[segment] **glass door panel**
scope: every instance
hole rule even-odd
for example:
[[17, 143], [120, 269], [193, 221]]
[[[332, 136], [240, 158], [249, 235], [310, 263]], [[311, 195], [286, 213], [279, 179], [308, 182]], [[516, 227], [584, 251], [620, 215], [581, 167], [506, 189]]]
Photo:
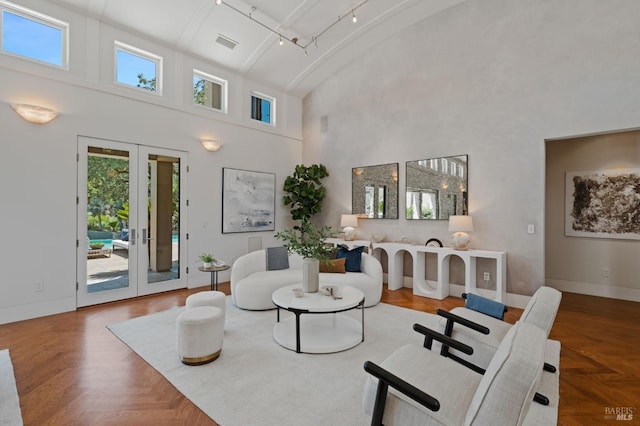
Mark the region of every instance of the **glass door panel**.
[[185, 221], [186, 201], [185, 197], [186, 153], [110, 141], [80, 137], [78, 144], [78, 273], [78, 307], [186, 287], [186, 267], [181, 261], [186, 258], [186, 230]]
[[137, 147], [116, 142], [80, 137], [78, 144], [78, 230], [77, 234], [78, 260], [77, 284], [78, 288], [78, 307], [136, 296], [136, 276], [132, 267], [135, 257], [131, 255], [129, 247], [136, 242], [129, 228], [129, 215], [136, 210], [131, 210], [131, 195], [136, 193]]
[[184, 227], [181, 212], [187, 201], [182, 199], [186, 162], [184, 153], [149, 147], [140, 147], [140, 167], [147, 171], [145, 182], [141, 182], [139, 193], [146, 195], [139, 200], [140, 211], [144, 208], [147, 213], [140, 221], [145, 224], [140, 227], [142, 234], [140, 259], [144, 258], [145, 266], [139, 270], [144, 272], [144, 277], [140, 277], [140, 282], [145, 284], [138, 290], [143, 294], [185, 287], [186, 279], [182, 271], [186, 269], [180, 261], [185, 258], [186, 245], [182, 244]]

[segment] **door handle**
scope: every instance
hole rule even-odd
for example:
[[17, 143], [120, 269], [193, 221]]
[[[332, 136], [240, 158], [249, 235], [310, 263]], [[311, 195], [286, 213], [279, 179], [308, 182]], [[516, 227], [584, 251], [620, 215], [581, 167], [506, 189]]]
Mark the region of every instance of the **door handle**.
[[136, 230], [134, 229], [130, 229], [129, 234], [129, 240], [131, 245], [135, 245], [136, 243]]
[[147, 243], [146, 242], [151, 240], [153, 239], [149, 236], [147, 239], [147, 229], [143, 229], [142, 232], [142, 243], [143, 245]]

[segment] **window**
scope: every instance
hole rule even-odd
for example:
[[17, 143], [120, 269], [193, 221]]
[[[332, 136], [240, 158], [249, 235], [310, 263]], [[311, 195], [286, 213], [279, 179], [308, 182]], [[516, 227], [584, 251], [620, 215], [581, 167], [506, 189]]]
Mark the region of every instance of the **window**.
[[142, 89], [159, 94], [161, 94], [162, 88], [162, 57], [116, 41], [115, 46], [116, 74], [116, 82], [122, 84]]
[[66, 69], [68, 65], [67, 57], [68, 29], [68, 24], [37, 12], [8, 3], [0, 1], [2, 37], [2, 51]]
[[446, 158], [442, 158], [441, 161], [441, 172], [445, 174], [448, 174], [448, 167], [449, 163], [447, 159]]
[[251, 95], [251, 118], [271, 125], [275, 125], [275, 99], [258, 93], [253, 92]]
[[193, 82], [193, 98], [194, 104], [210, 108], [226, 113], [227, 111], [227, 81], [194, 69]]

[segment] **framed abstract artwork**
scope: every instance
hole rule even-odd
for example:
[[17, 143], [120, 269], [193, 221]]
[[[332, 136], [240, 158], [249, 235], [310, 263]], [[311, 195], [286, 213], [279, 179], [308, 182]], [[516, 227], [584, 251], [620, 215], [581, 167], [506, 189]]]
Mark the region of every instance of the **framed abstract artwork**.
[[565, 172], [565, 236], [605, 238], [616, 239], [640, 239], [640, 169], [621, 169]]
[[275, 230], [275, 174], [229, 168], [223, 168], [222, 233], [254, 232]]

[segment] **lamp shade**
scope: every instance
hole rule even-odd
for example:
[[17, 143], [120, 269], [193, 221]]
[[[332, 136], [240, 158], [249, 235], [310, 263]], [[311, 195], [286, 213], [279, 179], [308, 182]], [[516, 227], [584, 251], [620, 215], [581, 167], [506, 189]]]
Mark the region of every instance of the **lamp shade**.
[[202, 146], [205, 150], [213, 152], [218, 150], [223, 144], [224, 143], [211, 139], [201, 139], [201, 142], [200, 140]]
[[449, 232], [469, 232], [473, 231], [473, 224], [472, 217], [467, 215], [453, 215], [449, 217]]
[[358, 220], [358, 215], [348, 214], [344, 214], [342, 215], [341, 216], [341, 221], [340, 226], [347, 227], [347, 226], [352, 227], [357, 227], [358, 223], [357, 218]]
[[37, 124], [43, 124], [47, 123], [57, 117], [58, 113], [56, 111], [46, 108], [34, 105], [22, 104], [12, 104], [12, 108], [24, 119], [29, 122]]

